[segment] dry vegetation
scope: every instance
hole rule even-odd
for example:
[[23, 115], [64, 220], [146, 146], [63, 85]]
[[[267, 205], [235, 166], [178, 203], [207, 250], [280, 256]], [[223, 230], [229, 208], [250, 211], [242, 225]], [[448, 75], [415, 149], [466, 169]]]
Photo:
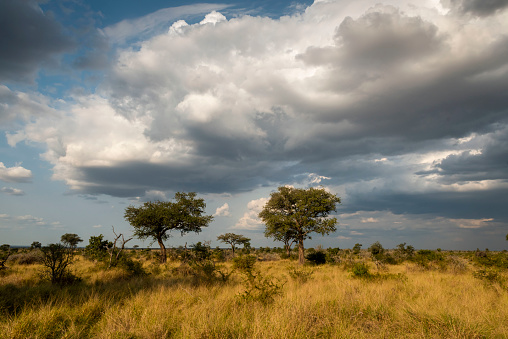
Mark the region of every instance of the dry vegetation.
[[[444, 263], [405, 261], [392, 265], [375, 265], [370, 254], [364, 251], [355, 255], [346, 252], [336, 253], [336, 264], [299, 267], [291, 259], [258, 261], [251, 271], [236, 262], [228, 261], [220, 264], [222, 272], [232, 273], [226, 280], [192, 274], [192, 266], [182, 265], [178, 259], [162, 265], [139, 251], [129, 253], [133, 260], [142, 262], [146, 275], [133, 275], [121, 267], [105, 270], [103, 265], [76, 255], [71, 271], [82, 280], [66, 286], [54, 285], [40, 278], [43, 267], [39, 264], [19, 264], [12, 262], [0, 274], [0, 338], [297, 338], [371, 338], [376, 337], [399, 338], [508, 338], [508, 289], [506, 268], [481, 265], [472, 253], [446, 253]], [[245, 291], [249, 289], [249, 274], [268, 285], [258, 284], [251, 290], [277, 288], [267, 298], [261, 297], [245, 298]], [[278, 255], [257, 252], [258, 258], [273, 259]], [[357, 265], [365, 263], [370, 271], [361, 271]]]

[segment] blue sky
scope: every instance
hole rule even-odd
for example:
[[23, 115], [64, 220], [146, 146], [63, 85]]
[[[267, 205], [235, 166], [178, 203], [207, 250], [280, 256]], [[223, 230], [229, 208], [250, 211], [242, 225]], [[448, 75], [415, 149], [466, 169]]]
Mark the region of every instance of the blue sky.
[[[419, 248], [468, 249], [505, 249], [508, 230], [508, 58], [508, 1], [485, 2], [480, 0], [370, 1], [225, 1], [218, 3], [180, 1], [2, 0], [0, 6], [0, 243], [15, 245], [57, 242], [64, 233], [78, 233], [86, 242], [93, 235], [112, 236], [111, 226], [128, 236], [133, 232], [123, 217], [125, 207], [151, 200], [170, 200], [176, 191], [195, 191], [206, 201], [208, 213], [216, 216], [212, 224], [198, 235], [174, 236], [166, 243], [169, 247], [209, 240], [216, 247], [216, 236], [230, 231], [250, 237], [254, 246], [282, 246], [263, 236], [263, 226], [257, 215], [271, 193], [283, 184], [298, 187], [322, 186], [343, 198], [337, 213], [338, 231], [326, 237], [316, 236], [305, 245], [348, 248], [359, 242], [366, 247], [378, 240], [388, 249], [405, 242]], [[129, 244], [151, 245], [137, 240]]]

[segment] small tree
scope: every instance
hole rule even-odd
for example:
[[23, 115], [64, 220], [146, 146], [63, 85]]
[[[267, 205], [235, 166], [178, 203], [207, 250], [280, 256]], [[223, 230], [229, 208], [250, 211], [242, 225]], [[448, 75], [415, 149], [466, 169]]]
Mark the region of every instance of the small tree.
[[61, 241], [64, 245], [73, 249], [75, 249], [76, 248], [78, 243], [84, 241], [76, 234], [67, 233], [61, 236]]
[[5, 268], [5, 264], [12, 253], [10, 246], [11, 245], [5, 244], [4, 244], [0, 246], [0, 270], [6, 269]]
[[358, 243], [356, 243], [353, 247], [353, 254], [359, 254], [361, 250], [362, 244]]
[[90, 259], [94, 260], [103, 261], [106, 257], [108, 253], [108, 249], [114, 245], [112, 243], [106, 240], [103, 240], [104, 235], [100, 234], [99, 236], [91, 236], [89, 240], [89, 244], [85, 248], [85, 255]]
[[73, 252], [72, 248], [65, 246], [61, 244], [50, 244], [41, 248], [43, 255], [43, 264], [47, 269], [47, 273], [48, 277], [53, 284], [62, 284], [71, 282], [76, 279], [68, 270], [68, 266], [71, 264], [73, 256]]
[[336, 210], [336, 204], [340, 202], [340, 198], [322, 188], [299, 189], [291, 187], [282, 186], [278, 188], [278, 191], [271, 194], [271, 198], [265, 205], [259, 216], [266, 225], [266, 229], [265, 234], [290, 234], [292, 238], [298, 243], [299, 263], [303, 264], [305, 260], [304, 255], [304, 240], [310, 237], [310, 233], [316, 232], [322, 235], [328, 234], [336, 230], [337, 219], [328, 217], [331, 212]]
[[233, 256], [234, 258], [236, 245], [242, 245], [242, 244], [246, 247], [250, 247], [250, 241], [251, 239], [246, 237], [242, 235], [238, 235], [233, 233], [227, 233], [225, 234], [217, 236], [217, 240], [230, 245], [232, 249]]
[[38, 249], [39, 249], [43, 246], [42, 245], [40, 242], [36, 241], [32, 242], [32, 243], [30, 247], [31, 250]]
[[206, 205], [203, 199], [196, 197], [196, 193], [181, 193], [179, 192], [175, 194], [175, 202], [166, 202], [158, 201], [145, 203], [140, 207], [128, 206], [123, 217], [134, 227], [134, 235], [140, 239], [144, 239], [151, 238], [158, 243], [161, 249], [161, 263], [167, 262], [166, 248], [164, 243], [170, 236], [169, 232], [173, 230], [180, 231], [182, 236], [189, 232], [194, 232], [199, 233], [202, 227], [206, 227], [213, 220], [212, 216], [204, 215]]

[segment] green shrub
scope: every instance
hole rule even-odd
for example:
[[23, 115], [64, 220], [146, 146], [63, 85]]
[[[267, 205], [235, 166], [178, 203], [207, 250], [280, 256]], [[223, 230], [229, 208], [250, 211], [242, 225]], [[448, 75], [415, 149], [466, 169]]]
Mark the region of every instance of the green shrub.
[[321, 251], [312, 251], [306, 255], [306, 259], [312, 264], [317, 265], [321, 265], [326, 263], [326, 255], [324, 251], [320, 250]]
[[362, 278], [366, 278], [371, 276], [371, 273], [369, 272], [369, 268], [367, 264], [363, 262], [358, 262], [353, 265], [351, 269], [351, 274], [352, 272], [353, 277]]

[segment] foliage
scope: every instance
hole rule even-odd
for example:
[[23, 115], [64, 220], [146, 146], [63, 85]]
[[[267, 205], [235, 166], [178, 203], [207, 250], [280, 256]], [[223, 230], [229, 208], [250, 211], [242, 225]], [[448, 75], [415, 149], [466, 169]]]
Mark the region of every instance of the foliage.
[[85, 248], [84, 252], [86, 257], [92, 260], [103, 261], [105, 260], [108, 254], [108, 248], [112, 247], [112, 243], [106, 240], [102, 240], [104, 236], [101, 234], [98, 236], [91, 236], [89, 240], [89, 244]]
[[495, 267], [504, 269], [508, 269], [508, 252], [500, 252], [496, 253], [490, 252], [486, 252], [485, 256], [479, 256], [475, 255], [473, 260], [475, 264], [480, 266], [487, 267]]
[[69, 247], [72, 248], [76, 248], [78, 243], [84, 241], [76, 234], [71, 233], [67, 233], [61, 236], [61, 241], [64, 245]]
[[228, 233], [217, 236], [217, 240], [218, 240], [224, 243], [226, 243], [230, 245], [232, 249], [233, 256], [234, 258], [236, 244], [237, 245], [244, 245], [244, 247], [250, 247], [250, 240], [252, 239], [245, 237], [245, 236], [232, 233]]
[[326, 263], [326, 253], [322, 250], [315, 251], [314, 249], [314, 251], [310, 251], [305, 257], [309, 262], [315, 265], [321, 265]]
[[39, 249], [43, 246], [42, 245], [39, 241], [33, 241], [30, 247], [31, 250], [38, 249]]
[[5, 264], [9, 258], [13, 251], [11, 250], [10, 245], [6, 244], [4, 244], [0, 246], [0, 270], [5, 269]]
[[216, 265], [212, 257], [212, 251], [208, 243], [203, 243], [199, 242], [191, 247], [190, 255], [188, 258], [188, 263], [192, 271], [191, 274], [200, 282], [210, 283], [217, 282], [226, 282], [232, 273], [226, 271], [223, 267]]
[[369, 268], [368, 265], [364, 262], [357, 262], [352, 266], [351, 271], [353, 277], [361, 278], [365, 278], [370, 276], [372, 274], [369, 272]]
[[43, 259], [43, 255], [41, 249], [35, 249], [25, 253], [19, 253], [11, 255], [8, 259], [9, 262], [11, 262], [15, 263], [19, 265], [25, 265], [38, 264], [42, 263]]
[[297, 242], [299, 251], [299, 263], [304, 264], [304, 240], [310, 237], [310, 233], [317, 233], [323, 235], [328, 234], [336, 230], [337, 219], [328, 217], [331, 212], [336, 211], [336, 204], [340, 202], [340, 198], [335, 195], [328, 192], [323, 188], [298, 189], [291, 187], [282, 186], [278, 188], [278, 192], [273, 192], [270, 199], [259, 214], [259, 216], [266, 225], [265, 236], [279, 239], [286, 237]]
[[134, 235], [140, 239], [145, 239], [150, 238], [158, 242], [161, 249], [161, 263], [166, 262], [166, 248], [164, 243], [170, 236], [170, 231], [178, 231], [183, 235], [189, 232], [194, 232], [199, 233], [202, 227], [206, 227], [212, 221], [213, 217], [204, 215], [206, 205], [203, 199], [196, 197], [196, 192], [186, 193], [177, 192], [175, 195], [175, 201], [161, 202], [163, 201], [148, 202], [144, 203], [141, 207], [127, 206], [124, 217], [134, 227]]
[[401, 261], [407, 260], [411, 258], [415, 255], [415, 250], [413, 246], [411, 245], [407, 245], [407, 247], [405, 242], [398, 245], [397, 246], [395, 250], [395, 255], [398, 260]]
[[488, 268], [486, 269], [480, 269], [476, 271], [473, 272], [473, 276], [476, 278], [492, 284], [494, 283], [498, 283], [499, 285], [503, 286], [506, 281], [506, 278], [501, 275], [496, 269]]
[[52, 284], [68, 284], [78, 280], [69, 270], [69, 266], [72, 262], [73, 256], [73, 251], [70, 247], [59, 244], [50, 244], [41, 248], [43, 255], [43, 265], [47, 268], [43, 274], [44, 277], [50, 280]]
[[416, 254], [412, 259], [418, 266], [424, 269], [429, 269], [437, 267], [442, 270], [446, 270], [446, 262], [444, 254], [436, 251], [421, 249], [423, 250], [418, 250]]
[[259, 271], [255, 269], [256, 257], [251, 255], [241, 255], [233, 259], [233, 268], [241, 273], [244, 276], [245, 290], [239, 294], [239, 297], [247, 301], [257, 301], [266, 304], [273, 302], [276, 295], [280, 294], [284, 284], [280, 280], [268, 276], [266, 277], [262, 275]]
[[381, 243], [378, 241], [377, 241], [371, 245], [368, 249], [370, 253], [371, 253], [373, 257], [377, 258], [383, 255], [385, 250]]
[[359, 255], [362, 245], [363, 244], [356, 243], [353, 247], [353, 254], [357, 255], [358, 253]]

